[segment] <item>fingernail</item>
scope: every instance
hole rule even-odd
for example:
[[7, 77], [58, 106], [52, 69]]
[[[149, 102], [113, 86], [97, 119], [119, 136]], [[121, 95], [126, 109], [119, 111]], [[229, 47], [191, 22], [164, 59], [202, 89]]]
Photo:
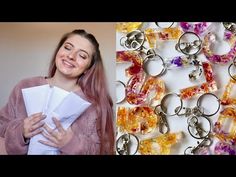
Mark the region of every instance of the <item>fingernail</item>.
[[43, 119], [44, 118], [48, 117], [46, 115], [42, 115]]

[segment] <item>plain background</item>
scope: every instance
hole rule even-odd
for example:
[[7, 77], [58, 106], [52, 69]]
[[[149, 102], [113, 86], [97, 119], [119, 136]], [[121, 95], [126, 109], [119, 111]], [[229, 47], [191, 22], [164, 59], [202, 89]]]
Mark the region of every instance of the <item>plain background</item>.
[[[111, 96], [115, 100], [115, 62], [115, 23], [106, 22], [108, 23], [95, 22], [75, 23], [25, 23], [19, 22], [15, 23], [0, 23], [0, 81], [1, 85], [0, 94], [0, 109], [6, 104], [11, 91], [16, 84], [22, 79], [37, 76], [47, 76], [48, 67], [55, 49], [62, 35], [75, 29], [84, 29], [88, 32], [93, 33], [99, 43], [106, 74], [108, 81], [108, 85]], [[5, 154], [4, 145], [0, 137], [0, 154]]]

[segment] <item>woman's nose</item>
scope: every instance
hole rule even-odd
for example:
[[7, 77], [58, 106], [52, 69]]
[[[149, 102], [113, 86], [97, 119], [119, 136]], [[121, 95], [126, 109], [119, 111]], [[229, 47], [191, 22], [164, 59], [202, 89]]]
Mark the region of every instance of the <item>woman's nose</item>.
[[76, 57], [76, 52], [71, 51], [68, 55], [68, 58], [72, 60], [75, 60], [76, 59], [75, 55]]

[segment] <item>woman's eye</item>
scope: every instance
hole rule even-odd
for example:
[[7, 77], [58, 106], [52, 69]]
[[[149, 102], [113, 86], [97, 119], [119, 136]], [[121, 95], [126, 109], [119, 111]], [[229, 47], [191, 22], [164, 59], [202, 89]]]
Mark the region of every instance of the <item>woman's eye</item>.
[[71, 47], [66, 45], [63, 47], [67, 50], [71, 50]]
[[84, 55], [79, 55], [81, 58], [86, 59], [86, 56]]
[[80, 52], [78, 53], [79, 57], [81, 57], [82, 59], [86, 59], [87, 57], [87, 55], [82, 52]]

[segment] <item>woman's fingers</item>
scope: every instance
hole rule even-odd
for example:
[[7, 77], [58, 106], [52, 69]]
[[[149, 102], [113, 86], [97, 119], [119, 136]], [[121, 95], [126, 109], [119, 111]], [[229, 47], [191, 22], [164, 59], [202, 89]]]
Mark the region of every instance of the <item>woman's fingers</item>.
[[37, 123], [46, 118], [46, 115], [42, 115], [42, 113], [38, 113], [31, 115], [30, 118], [31, 125], [37, 124]]
[[30, 132], [28, 135], [30, 138], [34, 136], [43, 132], [43, 129], [37, 129], [35, 130]]
[[45, 145], [47, 145], [53, 147], [58, 148], [56, 144], [52, 142], [48, 141], [39, 140], [39, 142]]
[[60, 133], [65, 133], [65, 131], [61, 124], [59, 120], [54, 117], [52, 118], [56, 126], [56, 127]]
[[44, 128], [47, 132], [49, 134], [53, 134], [53, 133], [55, 129], [51, 129], [46, 123], [44, 126]]
[[45, 123], [41, 121], [47, 117], [41, 113], [35, 113], [37, 114], [33, 114], [29, 117], [24, 119], [24, 126], [23, 124], [24, 129], [23, 132], [24, 138], [30, 138], [42, 132], [41, 128], [44, 124]]
[[53, 136], [49, 134], [47, 134], [47, 133], [43, 131], [42, 134], [43, 136], [51, 142], [55, 144], [57, 144], [57, 139]]
[[54, 119], [55, 120], [53, 120], [56, 126], [54, 129], [50, 128], [47, 124], [44, 124], [44, 132], [43, 130], [42, 135], [49, 141], [39, 141], [43, 144], [54, 147], [58, 148], [62, 147], [70, 141], [73, 135], [73, 132], [70, 126], [67, 130], [64, 130], [60, 122], [59, 121]]
[[45, 122], [39, 122], [35, 124], [30, 127], [30, 132], [32, 132], [44, 126]]

